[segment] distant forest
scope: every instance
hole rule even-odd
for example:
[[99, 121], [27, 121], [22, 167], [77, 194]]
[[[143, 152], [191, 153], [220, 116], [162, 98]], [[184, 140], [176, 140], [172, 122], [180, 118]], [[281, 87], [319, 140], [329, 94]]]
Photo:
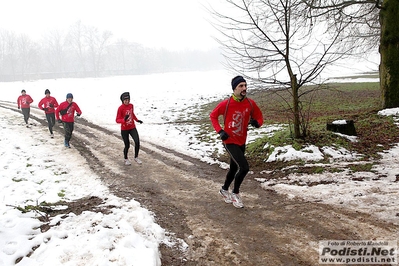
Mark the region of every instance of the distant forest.
[[164, 49], [157, 49], [145, 47], [137, 43], [132, 43], [122, 39], [114, 41], [112, 32], [99, 30], [95, 27], [82, 25], [78, 22], [71, 26], [69, 32], [65, 33], [56, 30], [48, 33], [40, 41], [36, 41], [24, 34], [18, 34], [4, 30], [0, 30], [0, 81], [19, 81], [43, 79], [97, 77], [154, 73], [178, 71], [210, 70], [221, 68], [222, 55], [218, 49], [207, 51], [186, 50], [182, 51], [171, 51]]

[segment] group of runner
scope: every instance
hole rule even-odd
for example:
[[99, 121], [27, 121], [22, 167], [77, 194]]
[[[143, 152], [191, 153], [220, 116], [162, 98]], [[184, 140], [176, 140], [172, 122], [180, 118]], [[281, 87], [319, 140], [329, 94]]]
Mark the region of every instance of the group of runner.
[[[57, 100], [53, 97], [48, 89], [46, 89], [44, 98], [39, 101], [38, 108], [44, 111], [45, 113], [51, 138], [54, 138], [53, 129], [56, 121], [63, 124], [64, 132], [64, 146], [70, 149], [70, 141], [72, 137], [72, 133], [74, 129], [75, 115], [80, 116], [82, 112], [78, 104], [73, 101], [73, 94], [69, 92], [66, 96], [66, 100], [60, 104], [58, 104]], [[125, 92], [121, 96], [122, 105], [118, 108], [116, 122], [121, 124], [121, 135], [125, 146], [123, 152], [125, 165], [132, 165], [128, 158], [128, 151], [130, 147], [129, 135], [133, 138], [135, 145], [135, 150], [134, 159], [138, 164], [142, 164], [142, 162], [138, 157], [140, 146], [139, 136], [136, 127], [135, 122], [144, 123], [140, 120], [138, 120], [134, 112], [133, 104], [130, 103], [130, 96], [129, 92]], [[33, 101], [32, 97], [23, 90], [17, 100], [18, 109], [21, 109], [23, 114], [26, 127], [30, 127], [29, 121], [30, 113], [30, 106]]]
[[[250, 125], [258, 129], [263, 123], [263, 116], [261, 111], [253, 99], [247, 98], [247, 83], [243, 76], [236, 76], [231, 80], [231, 84], [233, 92], [229, 98], [220, 102], [210, 114], [210, 119], [213, 127], [220, 137], [227, 152], [230, 156], [230, 167], [225, 178], [224, 184], [218, 192], [226, 203], [231, 203], [237, 208], [243, 208], [244, 205], [240, 196], [240, 187], [245, 177], [249, 171], [249, 165], [245, 155], [245, 151], [248, 127]], [[82, 113], [79, 107], [73, 100], [73, 95], [69, 92], [66, 97], [66, 101], [59, 105], [54, 97], [50, 97], [50, 91], [46, 89], [44, 98], [39, 102], [38, 107], [45, 112], [51, 137], [53, 138], [53, 127], [56, 121], [63, 123], [65, 139], [64, 142], [65, 147], [71, 148], [69, 142], [71, 138], [74, 127], [74, 120], [75, 112], [79, 117]], [[143, 122], [137, 118], [134, 112], [134, 107], [130, 100], [130, 92], [125, 92], [119, 97], [122, 103], [117, 110], [116, 123], [121, 124], [121, 136], [124, 143], [123, 155], [125, 165], [131, 165], [128, 155], [130, 144], [129, 136], [131, 136], [135, 144], [134, 155], [134, 159], [136, 163], [141, 164], [142, 162], [138, 157], [140, 146], [140, 141], [138, 132], [136, 128], [135, 122], [142, 124]], [[18, 108], [21, 108], [27, 128], [28, 127], [29, 111], [30, 105], [33, 101], [31, 97], [27, 94], [24, 89], [18, 99]], [[219, 122], [219, 116], [223, 116], [223, 126]], [[234, 185], [230, 193], [229, 189], [232, 183]]]
[[[81, 110], [77, 104], [73, 100], [73, 96], [71, 92], [66, 95], [66, 100], [60, 104], [58, 104], [57, 100], [49, 94], [51, 92], [47, 89], [45, 91], [45, 97], [41, 99], [38, 104], [38, 108], [44, 111], [47, 119], [50, 136], [52, 138], [54, 137], [53, 130], [56, 120], [63, 124], [64, 132], [64, 146], [70, 149], [70, 142], [72, 134], [74, 127], [74, 123], [75, 111], [78, 117], [82, 114]], [[22, 90], [20, 95], [17, 100], [18, 109], [22, 109], [21, 110], [24, 116], [24, 120], [27, 128], [31, 126], [28, 121], [30, 116], [30, 105], [33, 101], [32, 97], [25, 92], [27, 91]]]

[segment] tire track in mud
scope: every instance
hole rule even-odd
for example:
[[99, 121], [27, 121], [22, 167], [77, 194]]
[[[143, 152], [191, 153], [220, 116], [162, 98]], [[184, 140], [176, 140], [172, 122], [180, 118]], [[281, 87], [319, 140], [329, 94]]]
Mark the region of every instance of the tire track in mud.
[[[215, 165], [210, 165], [171, 150], [142, 141], [140, 155], [143, 161], [143, 165], [124, 166], [122, 152], [123, 144], [118, 132], [113, 132], [80, 118], [76, 122], [71, 148], [76, 148], [91, 168], [96, 173], [115, 195], [128, 199], [134, 199], [153, 212], [157, 223], [169, 232], [171, 238], [176, 244], [172, 246], [164, 244], [160, 246], [162, 265], [318, 265], [318, 240], [351, 240], [398, 239], [397, 227], [366, 214], [317, 203], [312, 203], [297, 199], [291, 199], [261, 188], [258, 182], [253, 179], [257, 174], [248, 175], [242, 186], [245, 209], [237, 209], [223, 202], [217, 193], [226, 172]], [[41, 111], [31, 108], [31, 118], [37, 121], [44, 126], [48, 126]], [[18, 111], [6, 103], [0, 102], [0, 107]], [[54, 130], [59, 134], [63, 133], [59, 125]]]

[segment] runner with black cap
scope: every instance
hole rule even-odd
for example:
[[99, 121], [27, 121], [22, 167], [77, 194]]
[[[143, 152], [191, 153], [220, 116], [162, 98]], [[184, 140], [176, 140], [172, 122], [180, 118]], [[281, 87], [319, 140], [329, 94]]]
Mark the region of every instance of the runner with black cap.
[[138, 156], [140, 148], [140, 141], [137, 129], [136, 128], [135, 121], [141, 124], [144, 123], [137, 118], [134, 112], [134, 106], [130, 102], [130, 92], [125, 92], [121, 94], [120, 99], [122, 102], [121, 106], [117, 109], [116, 123], [121, 124], [121, 134], [124, 144], [124, 148], [123, 152], [124, 156], [124, 165], [132, 165], [128, 158], [128, 152], [130, 145], [129, 135], [132, 137], [135, 144], [135, 150], [134, 159], [138, 165], [142, 163]]
[[[245, 177], [249, 171], [249, 165], [245, 155], [245, 149], [247, 137], [248, 125], [258, 128], [263, 125], [263, 116], [261, 111], [253, 99], [247, 98], [247, 84], [245, 79], [241, 76], [237, 76], [232, 79], [231, 84], [233, 92], [231, 97], [220, 102], [210, 114], [211, 123], [223, 142], [223, 145], [230, 156], [230, 167], [225, 179], [224, 183], [219, 192], [226, 203], [232, 203], [237, 208], [243, 208], [244, 206], [240, 194], [240, 187]], [[222, 128], [219, 122], [219, 116], [223, 116], [224, 123]], [[229, 187], [234, 181], [232, 193], [229, 192]]]
[[48, 122], [48, 128], [50, 133], [50, 137], [53, 138], [54, 137], [53, 132], [53, 127], [55, 124], [55, 110], [58, 106], [58, 102], [57, 101], [54, 97], [50, 96], [50, 92], [47, 88], [45, 91], [45, 97], [39, 102], [38, 106], [41, 110], [45, 111], [46, 118]]
[[17, 101], [18, 109], [22, 109], [21, 110], [23, 114], [25, 123], [26, 123], [26, 127], [30, 128], [28, 121], [30, 117], [30, 105], [33, 101], [33, 100], [30, 95], [26, 94], [26, 92], [24, 89], [21, 91], [21, 95], [18, 97]]
[[[63, 124], [64, 130], [64, 135], [65, 137], [64, 142], [64, 146], [68, 148], [70, 148], [70, 142], [74, 128], [74, 116], [76, 111], [78, 117], [82, 114], [81, 110], [77, 104], [73, 101], [73, 97], [72, 93], [68, 93], [66, 96], [66, 101], [62, 102], [58, 107], [55, 112], [57, 121]], [[60, 113], [61, 115], [61, 120], [60, 117]]]

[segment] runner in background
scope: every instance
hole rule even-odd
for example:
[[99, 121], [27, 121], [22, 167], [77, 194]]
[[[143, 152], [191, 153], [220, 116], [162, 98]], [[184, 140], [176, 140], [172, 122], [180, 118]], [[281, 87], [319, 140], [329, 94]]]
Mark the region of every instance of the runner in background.
[[142, 162], [138, 157], [140, 146], [140, 141], [137, 129], [136, 128], [135, 121], [141, 124], [144, 123], [137, 118], [134, 112], [134, 106], [130, 102], [130, 96], [129, 92], [124, 92], [120, 97], [122, 102], [121, 106], [117, 109], [116, 123], [121, 124], [121, 135], [125, 146], [123, 151], [124, 157], [124, 161], [125, 165], [132, 165], [128, 158], [128, 152], [130, 145], [129, 135], [132, 137], [135, 144], [135, 150], [134, 159], [136, 163], [141, 164]]
[[[66, 101], [62, 102], [58, 107], [55, 112], [56, 118], [59, 123], [63, 123], [65, 140], [64, 138], [64, 146], [68, 148], [70, 148], [70, 142], [74, 128], [74, 116], [76, 111], [78, 117], [82, 114], [82, 113], [78, 105], [74, 102], [73, 101], [73, 97], [72, 93], [68, 93], [66, 96]], [[61, 115], [61, 120], [60, 117], [60, 113]]]
[[46, 118], [48, 122], [48, 128], [50, 133], [50, 137], [53, 138], [54, 137], [53, 132], [53, 127], [55, 124], [55, 110], [58, 106], [58, 102], [57, 101], [54, 97], [50, 96], [50, 92], [47, 88], [45, 91], [45, 97], [40, 101], [38, 105], [39, 109], [44, 110], [45, 112]]
[[18, 97], [17, 101], [18, 109], [21, 109], [22, 113], [24, 117], [24, 120], [26, 124], [26, 127], [30, 127], [30, 126], [28, 122], [30, 115], [30, 105], [33, 101], [33, 100], [30, 95], [26, 94], [26, 92], [24, 89], [21, 91], [21, 95]]

